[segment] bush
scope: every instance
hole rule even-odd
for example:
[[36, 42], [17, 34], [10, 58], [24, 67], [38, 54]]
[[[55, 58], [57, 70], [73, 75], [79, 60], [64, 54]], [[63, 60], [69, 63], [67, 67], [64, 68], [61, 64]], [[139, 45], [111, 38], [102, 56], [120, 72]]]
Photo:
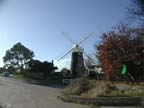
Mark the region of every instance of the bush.
[[84, 93], [85, 93], [93, 87], [94, 87], [94, 83], [90, 83], [92, 82], [85, 77], [81, 77], [81, 78], [76, 79], [72, 81], [72, 83], [67, 86], [62, 92], [62, 94], [67, 95], [79, 95], [79, 96]]
[[97, 95], [101, 97], [102, 95], [102, 97], [104, 96], [108, 97], [106, 96], [111, 97], [118, 97], [116, 96], [120, 97], [129, 96], [127, 97], [140, 96], [144, 96], [144, 87], [138, 86], [133, 87], [135, 86], [129, 86], [128, 88], [118, 89], [111, 89], [110, 87], [106, 87], [106, 89], [102, 92]]
[[[96, 46], [97, 58], [98, 59], [100, 68], [101, 68], [105, 75], [107, 80], [117, 81], [118, 80], [124, 79], [127, 81], [137, 82], [141, 82], [144, 81], [144, 50], [143, 52], [144, 46], [143, 38], [144, 34], [144, 29], [131, 29], [124, 25], [120, 25], [111, 31], [112, 32], [104, 33], [102, 36], [102, 40], [100, 44]], [[122, 75], [121, 72], [123, 65], [126, 65], [127, 69], [125, 76]]]
[[82, 94], [81, 96], [84, 97], [88, 98], [103, 97], [118, 97], [116, 96], [121, 97], [127, 96], [129, 97], [136, 96], [140, 96], [144, 97], [144, 88], [142, 84], [132, 85], [119, 82], [118, 84], [118, 82], [114, 84], [115, 83], [103, 81], [98, 81], [98, 79], [95, 83], [95, 86], [91, 89], [88, 90], [88, 92]]

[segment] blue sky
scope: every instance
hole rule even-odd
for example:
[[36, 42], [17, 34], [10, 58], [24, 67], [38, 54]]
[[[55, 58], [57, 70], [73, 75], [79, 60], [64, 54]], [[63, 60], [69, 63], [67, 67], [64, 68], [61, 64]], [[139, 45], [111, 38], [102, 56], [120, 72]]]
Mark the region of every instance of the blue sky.
[[[78, 42], [91, 32], [96, 33], [82, 44], [82, 45], [86, 53], [93, 52], [95, 51], [94, 46], [96, 44], [100, 41], [99, 37], [102, 32], [110, 30], [114, 26], [118, 24], [125, 19], [126, 15], [126, 8], [130, 5], [130, 0], [5, 0], [0, 6], [0, 66], [3, 66], [2, 59], [6, 50], [12, 47], [15, 43], [20, 42], [24, 45], [35, 52], [35, 59], [51, 61], [53, 59], [55, 60], [64, 55], [66, 51], [67, 51], [71, 48], [73, 44], [63, 36], [62, 31], [69, 35], [74, 41]], [[69, 55], [59, 62], [54, 61], [56, 65], [60, 68], [67, 66], [69, 66], [70, 62], [70, 55]]]

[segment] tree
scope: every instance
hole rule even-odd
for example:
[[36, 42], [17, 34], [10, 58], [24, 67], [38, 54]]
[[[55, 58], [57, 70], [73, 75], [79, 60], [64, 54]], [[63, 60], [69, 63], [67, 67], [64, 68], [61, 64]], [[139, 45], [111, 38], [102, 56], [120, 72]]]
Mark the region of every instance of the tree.
[[104, 33], [102, 36], [102, 42], [97, 47], [96, 45], [97, 53], [97, 57], [98, 59], [103, 72], [105, 73], [107, 79], [113, 78], [117, 78], [119, 77], [121, 73], [121, 69], [123, 65], [126, 65], [127, 67], [127, 72], [125, 76], [128, 78], [130, 78], [132, 80], [139, 81], [143, 79], [144, 79], [144, 40], [143, 42], [144, 34], [144, 29], [130, 29], [125, 26], [118, 26], [118, 27], [114, 29], [110, 32], [108, 33]]
[[49, 76], [47, 75], [51, 75], [53, 71], [57, 69], [58, 68], [54, 66], [53, 62], [44, 61], [41, 66], [41, 70], [43, 73], [43, 78], [45, 79]]
[[85, 63], [86, 67], [93, 65], [96, 65], [97, 63], [97, 59], [95, 58], [95, 54], [93, 53], [88, 53], [86, 56], [88, 57], [85, 59]]
[[3, 58], [3, 62], [4, 60], [5, 67], [10, 68], [8, 67], [13, 67], [18, 70], [21, 72], [19, 73], [23, 73], [26, 63], [30, 61], [34, 56], [34, 52], [27, 48], [19, 42], [18, 43], [14, 45], [11, 49], [7, 50], [5, 56]]
[[38, 73], [42, 73], [43, 77], [43, 79], [47, 80], [45, 79], [49, 77], [47, 76], [51, 76], [53, 71], [57, 69], [58, 68], [54, 66], [53, 61], [51, 62], [46, 61], [42, 62], [38, 60], [30, 60], [32, 61], [28, 62], [30, 72], [32, 72], [36, 74]]
[[[130, 15], [129, 14], [130, 18], [134, 19], [138, 19], [139, 21], [144, 21], [144, 0], [132, 0], [132, 4], [131, 5], [128, 9], [128, 11]], [[142, 23], [143, 23], [144, 22], [142, 22]]]
[[71, 78], [72, 76], [72, 74], [70, 70], [66, 68], [62, 68], [61, 72], [63, 76], [63, 77], [67, 78]]
[[13, 66], [9, 66], [6, 70], [10, 73], [15, 73], [16, 71], [16, 70]]

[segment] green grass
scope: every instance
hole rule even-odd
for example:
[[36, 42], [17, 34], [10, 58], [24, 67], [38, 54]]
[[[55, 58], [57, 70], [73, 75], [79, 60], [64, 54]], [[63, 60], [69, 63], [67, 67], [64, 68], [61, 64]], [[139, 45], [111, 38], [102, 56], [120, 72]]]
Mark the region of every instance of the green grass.
[[12, 77], [15, 79], [20, 80], [24, 80], [23, 75], [17, 74], [16, 74]]

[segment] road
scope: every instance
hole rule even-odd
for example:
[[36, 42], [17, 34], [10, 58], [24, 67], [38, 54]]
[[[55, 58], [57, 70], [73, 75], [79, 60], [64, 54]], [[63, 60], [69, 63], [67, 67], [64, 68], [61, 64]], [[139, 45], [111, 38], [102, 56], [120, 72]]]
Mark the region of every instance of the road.
[[[90, 108], [90, 107], [86, 105], [82, 105], [78, 104], [64, 102], [58, 99], [57, 98], [57, 97], [60, 93], [61, 89], [59, 88], [55, 88], [31, 84], [29, 84], [18, 81], [9, 78], [1, 77], [0, 75], [0, 105], [4, 106], [4, 108]], [[103, 108], [133, 108], [131, 107], [100, 107]], [[138, 107], [132, 107], [135, 108], [140, 108]]]
[[89, 108], [88, 106], [84, 105], [77, 104], [71, 103], [62, 102], [61, 100], [57, 99], [57, 97], [59, 94], [61, 89], [57, 88], [48, 87], [37, 85], [32, 84], [28, 84], [16, 81], [15, 80], [3, 77], [0, 77], [0, 105], [5, 106], [7, 108]]

